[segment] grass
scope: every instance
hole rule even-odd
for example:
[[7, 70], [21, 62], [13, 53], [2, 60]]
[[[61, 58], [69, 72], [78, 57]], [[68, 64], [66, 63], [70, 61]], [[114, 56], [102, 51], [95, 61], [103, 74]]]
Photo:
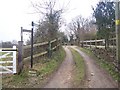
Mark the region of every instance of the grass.
[[[37, 74], [36, 78], [34, 75], [34, 77], [29, 75], [29, 70], [30, 70], [29, 68], [25, 68], [20, 75], [16, 74], [18, 75], [12, 75], [7, 77], [3, 77], [3, 87], [20, 87], [20, 88], [22, 87], [31, 88], [36, 85], [37, 82], [38, 84], [39, 85], [37, 86], [42, 87], [45, 82], [44, 82], [46, 78], [47, 78], [52, 75], [53, 72], [55, 72], [64, 59], [66, 55], [65, 56], [65, 52], [63, 48], [62, 47], [57, 51], [53, 52], [52, 56], [51, 58], [47, 58], [47, 56], [45, 59], [43, 58], [40, 59], [39, 62], [38, 61], [35, 65], [34, 63], [33, 69], [37, 70]], [[32, 78], [34, 78], [33, 82], [32, 80], [31, 82]], [[6, 79], [8, 78], [9, 80]], [[9, 79], [10, 78], [12, 79]], [[37, 81], [34, 81], [35, 80]]]
[[[0, 61], [11, 61], [12, 59], [13, 58], [8, 56], [12, 56], [12, 52], [9, 54], [4, 58], [0, 58]], [[6, 54], [8, 52], [2, 52], [2, 55]], [[9, 63], [4, 64], [7, 65], [9, 65]]]
[[60, 65], [63, 60], [64, 60], [65, 56], [65, 51], [61, 48], [60, 52], [57, 52], [53, 54], [53, 56], [49, 61], [45, 62], [43, 66], [41, 66], [43, 67], [39, 69], [39, 72], [42, 77], [46, 75], [52, 74], [51, 73], [55, 70], [56, 70], [59, 65], [59, 63]]
[[28, 70], [24, 70], [20, 75], [14, 75], [12, 79], [13, 79], [13, 84], [16, 85], [26, 81], [28, 77], [28, 76], [27, 72], [28, 74]]
[[[0, 52], [2, 56], [3, 55], [9, 52]], [[6, 56], [11, 55], [14, 53], [10, 52], [11, 53]]]
[[88, 55], [91, 56], [95, 61], [96, 59], [97, 64], [99, 65], [104, 69], [112, 76], [114, 80], [119, 81], [120, 81], [119, 79], [120, 79], [118, 76], [118, 73], [114, 70], [113, 66], [114, 67], [112, 64], [102, 59], [97, 58], [93, 53], [92, 50], [85, 48], [79, 48], [80, 50], [84, 52]]
[[[1, 56], [9, 52], [0, 52], [0, 54]], [[14, 53], [10, 52], [11, 53], [6, 56], [10, 56]]]
[[13, 56], [13, 55], [12, 51], [11, 53], [6, 56]]
[[1, 55], [3, 55], [7, 53], [8, 52], [1, 52]]
[[71, 48], [70, 49], [72, 53], [73, 57], [73, 58], [75, 62], [75, 67], [76, 65], [75, 70], [74, 82], [74, 86], [72, 87], [80, 87], [80, 85], [83, 86], [80, 84], [83, 84], [83, 82], [85, 75], [85, 67], [83, 58], [82, 58], [78, 52]]
[[[0, 61], [12, 61], [12, 57], [6, 57], [4, 58], [0, 58]], [[2, 63], [2, 66], [6, 66], [11, 65], [11, 63]], [[7, 56], [8, 56], [8, 55], [7, 54]]]
[[[1, 58], [0, 61], [4, 61], [12, 57], [7, 57], [8, 56], [12, 56], [13, 55], [12, 51], [11, 53], [7, 55], [6, 54], [6, 58]], [[8, 52], [1, 52], [1, 56], [7, 53]]]
[[4, 57], [6, 58], [1, 58], [0, 61], [10, 61], [14, 58], [10, 57]]

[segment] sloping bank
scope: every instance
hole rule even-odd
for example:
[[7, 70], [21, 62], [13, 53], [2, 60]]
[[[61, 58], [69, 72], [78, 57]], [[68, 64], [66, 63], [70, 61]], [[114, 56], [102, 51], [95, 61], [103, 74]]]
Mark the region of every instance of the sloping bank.
[[86, 82], [88, 85], [88, 87], [93, 88], [117, 88], [118, 86], [118, 85], [114, 79], [112, 78], [108, 72], [107, 73], [105, 68], [101, 68], [102, 65], [107, 68], [110, 68], [104, 64], [106, 63], [102, 63], [98, 62], [103, 60], [98, 60], [93, 54], [90, 50], [85, 49], [81, 48], [78, 49], [80, 50], [76, 49], [84, 59], [85, 61], [85, 63], [87, 67], [87, 77], [88, 81]]
[[[118, 82], [120, 81], [120, 78], [118, 77], [119, 73], [114, 70], [114, 65], [104, 59], [101, 59], [94, 55], [93, 51], [91, 49], [83, 48], [77, 48], [84, 52], [88, 55], [92, 57], [100, 67], [106, 70], [107, 72], [108, 73], [112, 76], [115, 81]], [[96, 55], [97, 55], [97, 54], [96, 53]], [[106, 57], [107, 57], [107, 56], [106, 55]]]
[[64, 49], [61, 46], [60, 49], [57, 51], [53, 52], [53, 54], [51, 58], [42, 58], [39, 60], [38, 61], [35, 65], [34, 63], [34, 69], [37, 70], [37, 76], [30, 76], [29, 73], [29, 69], [27, 68], [19, 75], [8, 75], [10, 76], [6, 75], [6, 76], [2, 78], [2, 82], [3, 88], [38, 88], [43, 87], [43, 86], [48, 80], [52, 74], [53, 73], [57, 70], [60, 64], [61, 64], [65, 57], [66, 56], [65, 53]]

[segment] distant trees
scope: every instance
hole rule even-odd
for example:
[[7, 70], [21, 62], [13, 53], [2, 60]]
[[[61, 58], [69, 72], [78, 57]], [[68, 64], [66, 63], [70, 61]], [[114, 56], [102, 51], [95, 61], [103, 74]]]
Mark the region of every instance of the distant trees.
[[86, 19], [81, 16], [79, 16], [75, 18], [69, 23], [68, 27], [71, 33], [75, 35], [76, 40], [78, 44], [79, 46], [80, 44], [80, 40], [84, 40], [95, 39], [96, 37], [96, 31], [97, 33], [97, 38], [102, 39], [102, 38], [105, 39], [105, 48], [109, 47], [109, 38], [111, 38], [111, 36], [115, 36], [115, 32], [114, 34], [115, 30], [115, 7], [114, 2], [109, 0], [105, 0], [105, 1], [100, 2], [102, 1], [100, 1], [95, 8], [93, 8], [94, 13], [93, 14], [94, 20], [92, 17], [92, 19], [90, 18]]
[[114, 2], [109, 2], [109, 0], [104, 0], [106, 1], [99, 2], [95, 8], [93, 8], [94, 11], [93, 16], [94, 16], [96, 20], [97, 30], [98, 28], [97, 36], [100, 38], [104, 38], [105, 40], [105, 46], [106, 48], [109, 47], [109, 40], [108, 40], [112, 33], [115, 32], [115, 7]]
[[11, 48], [15, 45], [16, 46], [18, 46], [18, 42], [15, 40], [11, 41], [1, 41], [0, 44], [1, 47], [0, 48]]
[[12, 48], [13, 44], [9, 41], [7, 42], [2, 42], [2, 48]]
[[[81, 17], [83, 16], [79, 16], [77, 17], [70, 22], [68, 26], [69, 30], [71, 30], [74, 35], [75, 35], [78, 45], [80, 44], [80, 39], [81, 39], [83, 34], [82, 34], [84, 30], [85, 21], [87, 21], [83, 18]], [[70, 36], [73, 37], [73, 35]], [[80, 36], [81, 36], [81, 37], [80, 38]]]
[[68, 43], [68, 39], [67, 34], [66, 36], [64, 32], [59, 32], [58, 35], [59, 38], [60, 36], [63, 44]]
[[76, 43], [75, 42], [74, 38], [74, 34], [70, 34], [69, 38], [70, 36], [70, 41], [68, 41], [72, 44]]
[[96, 35], [97, 29], [95, 23], [94, 25], [95, 21], [93, 18], [89, 18], [88, 20], [87, 18], [87, 21], [85, 25], [85, 31], [84, 36], [84, 40], [89, 40], [94, 39], [92, 40], [96, 39]]
[[91, 39], [95, 39], [96, 29], [95, 25], [93, 24], [94, 22], [94, 20], [90, 19], [86, 19], [84, 18], [80, 15], [78, 16], [69, 23], [68, 28], [71, 33], [70, 37], [76, 36], [74, 37], [76, 38], [75, 41], [76, 41], [78, 45], [80, 45], [80, 41], [86, 40], [86, 39], [90, 40]]

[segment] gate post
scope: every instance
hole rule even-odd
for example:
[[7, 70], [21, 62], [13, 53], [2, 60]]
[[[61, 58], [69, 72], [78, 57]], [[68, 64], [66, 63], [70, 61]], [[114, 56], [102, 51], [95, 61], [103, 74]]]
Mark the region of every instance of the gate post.
[[18, 74], [20, 74], [23, 68], [23, 61], [22, 63], [23, 59], [23, 41], [18, 41]]
[[[120, 1], [118, 0], [116, 0], [115, 9], [115, 17], [116, 31], [116, 58], [118, 62], [118, 67], [120, 67]], [[118, 88], [120, 86], [120, 82], [119, 80], [118, 83]], [[119, 76], [118, 78], [120, 81], [119, 77], [120, 78]], [[119, 73], [118, 76], [120, 75]]]
[[[13, 51], [13, 72], [14, 74], [18, 72], [16, 72], [16, 66], [17, 68], [16, 63], [16, 51]], [[13, 46], [13, 49], [16, 49], [16, 46]]]

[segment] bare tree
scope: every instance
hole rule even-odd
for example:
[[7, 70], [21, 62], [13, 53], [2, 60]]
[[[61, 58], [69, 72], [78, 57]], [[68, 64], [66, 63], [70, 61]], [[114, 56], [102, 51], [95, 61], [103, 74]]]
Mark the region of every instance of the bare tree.
[[72, 31], [74, 34], [76, 38], [76, 40], [79, 46], [80, 44], [80, 40], [83, 40], [83, 34], [85, 29], [85, 25], [86, 19], [85, 19], [81, 16], [77, 16], [76, 18], [71, 21], [71, 23], [69, 23], [68, 27], [70, 31]]
[[[89, 18], [90, 19], [86, 19], [84, 18], [80, 15], [81, 16], [78, 16], [69, 23], [68, 27], [70, 31], [71, 32], [75, 35], [77, 44], [80, 45], [80, 41], [81, 41], [85, 40], [89, 38], [90, 39], [94, 36], [96, 28], [95, 30], [95, 27], [93, 23], [93, 20]], [[93, 32], [94, 30], [94, 34]]]
[[87, 19], [85, 26], [84, 40], [86, 40], [95, 39], [96, 35], [96, 31], [97, 33], [96, 29], [97, 31], [96, 26], [94, 23], [95, 23], [95, 22], [93, 18], [88, 18], [90, 19]]
[[32, 4], [36, 11], [36, 13], [38, 13], [44, 16], [43, 19], [40, 24], [34, 35], [35, 35], [34, 40], [37, 39], [36, 42], [40, 41], [41, 40], [38, 40], [42, 38], [42, 41], [44, 37], [44, 39], [48, 40], [50, 40], [54, 39], [58, 37], [58, 31], [61, 25], [61, 20], [62, 20], [61, 16], [64, 12], [65, 9], [61, 8], [60, 9], [56, 9], [56, 0], [50, 0], [46, 1], [46, 0], [40, 3], [33, 4], [32, 2]]

